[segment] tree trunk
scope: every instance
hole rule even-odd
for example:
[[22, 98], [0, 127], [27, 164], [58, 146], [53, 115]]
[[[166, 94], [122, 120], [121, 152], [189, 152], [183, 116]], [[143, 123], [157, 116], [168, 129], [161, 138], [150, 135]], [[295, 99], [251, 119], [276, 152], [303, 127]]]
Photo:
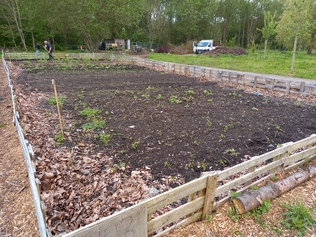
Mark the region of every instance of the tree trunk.
[[248, 190], [241, 195], [233, 199], [234, 204], [239, 213], [243, 214], [261, 205], [263, 201], [273, 199], [290, 190], [302, 183], [306, 181], [310, 178], [316, 176], [316, 166], [311, 166], [306, 170], [302, 170], [284, 179], [272, 184], [266, 185], [262, 187], [258, 190]]
[[296, 53], [297, 41], [297, 34], [295, 35], [294, 46], [292, 58], [291, 70], [291, 74], [295, 73], [294, 72], [294, 66]]
[[268, 40], [266, 37], [265, 41], [264, 50], [264, 59], [266, 59], [266, 54], [267, 48]]

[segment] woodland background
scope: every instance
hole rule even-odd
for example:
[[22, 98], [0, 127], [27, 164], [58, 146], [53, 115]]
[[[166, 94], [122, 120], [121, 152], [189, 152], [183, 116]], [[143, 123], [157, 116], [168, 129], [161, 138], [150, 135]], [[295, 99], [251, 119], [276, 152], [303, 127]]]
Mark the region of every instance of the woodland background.
[[265, 41], [269, 49], [281, 48], [292, 49], [296, 38], [298, 47], [311, 53], [315, 43], [316, 27], [316, 7], [315, 0], [114, 0], [57, 0], [53, 1], [41, 0], [0, 0], [0, 47], [26, 51], [33, 51], [37, 41], [42, 44], [43, 40], [49, 40], [54, 46], [56, 50], [76, 49], [78, 45], [85, 45], [91, 51], [98, 50], [98, 45], [103, 39], [114, 38], [120, 38], [129, 39], [133, 42], [148, 42], [162, 45], [166, 44], [181, 45], [193, 40], [214, 39], [215, 43], [228, 46], [248, 48], [255, 47], [264, 47]]

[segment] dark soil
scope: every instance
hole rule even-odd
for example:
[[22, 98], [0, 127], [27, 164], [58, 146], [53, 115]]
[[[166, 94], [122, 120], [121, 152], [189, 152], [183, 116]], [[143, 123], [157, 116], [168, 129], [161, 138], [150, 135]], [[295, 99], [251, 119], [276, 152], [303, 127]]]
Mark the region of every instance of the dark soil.
[[[154, 187], [160, 192], [167, 190], [157, 184], [162, 182], [166, 186], [174, 187], [182, 183], [181, 178], [187, 182], [200, 176], [201, 171], [218, 170], [235, 165], [246, 160], [274, 149], [280, 144], [292, 141], [298, 141], [316, 132], [316, 106], [299, 101], [286, 98], [264, 96], [257, 93], [248, 93], [244, 90], [174, 74], [152, 71], [148, 69], [132, 65], [104, 65], [62, 66], [58, 63], [48, 63], [44, 65], [34, 63], [20, 64], [24, 70], [15, 73], [17, 92], [20, 98], [20, 109], [26, 137], [34, 147], [37, 159], [37, 168], [42, 184], [43, 193], [54, 190], [55, 194], [44, 198], [47, 206], [48, 222], [54, 233], [71, 230], [95, 220], [102, 216], [108, 215], [148, 195], [148, 190], [130, 201], [119, 202], [115, 197], [116, 206], [107, 211], [104, 203], [95, 217], [88, 210], [84, 216], [85, 202], [95, 202], [103, 192], [94, 190], [77, 204], [73, 201], [70, 205], [67, 200], [78, 200], [79, 192], [74, 180], [66, 177], [75, 177], [83, 188], [90, 185], [95, 189], [99, 188], [99, 180], [107, 179], [105, 197], [112, 195], [118, 190], [116, 179], [107, 175], [114, 173], [125, 180], [132, 180], [136, 170], [150, 175], [141, 175], [141, 179], [149, 188]], [[58, 93], [63, 102], [61, 109], [65, 138], [62, 142], [56, 106], [49, 103], [48, 98], [54, 98], [52, 78], [56, 83]], [[66, 205], [78, 211], [62, 214]], [[46, 182], [51, 171], [55, 181]], [[63, 191], [58, 191], [58, 185], [63, 185]], [[67, 220], [69, 227], [61, 224]], [[66, 162], [62, 171], [59, 167]], [[70, 206], [80, 205], [75, 208]]]

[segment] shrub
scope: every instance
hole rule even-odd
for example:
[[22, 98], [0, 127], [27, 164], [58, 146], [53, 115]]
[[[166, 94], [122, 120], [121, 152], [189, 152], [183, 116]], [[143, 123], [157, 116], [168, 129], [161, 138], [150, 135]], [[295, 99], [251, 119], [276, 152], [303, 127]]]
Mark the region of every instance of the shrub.
[[164, 45], [156, 49], [156, 52], [159, 53], [169, 53], [169, 49], [168, 45]]

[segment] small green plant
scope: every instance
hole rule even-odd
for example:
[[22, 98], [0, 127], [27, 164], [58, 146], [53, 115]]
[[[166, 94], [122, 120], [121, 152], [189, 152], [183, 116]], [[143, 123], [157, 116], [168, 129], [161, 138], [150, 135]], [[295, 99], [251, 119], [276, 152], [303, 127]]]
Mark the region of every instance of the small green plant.
[[148, 94], [142, 94], [141, 97], [146, 99], [150, 98], [150, 95]]
[[256, 185], [252, 185], [250, 188], [250, 190], [258, 190], [260, 188]]
[[162, 99], [164, 97], [160, 94], [158, 94], [156, 98], [157, 99]]
[[262, 216], [264, 214], [271, 209], [271, 205], [270, 200], [264, 200], [262, 204], [256, 208], [251, 211], [251, 213], [255, 220], [260, 223], [261, 226], [265, 227], [265, 224], [263, 219]]
[[231, 206], [228, 210], [228, 215], [232, 220], [236, 222], [240, 219], [242, 215], [238, 212], [234, 206]]
[[110, 140], [111, 136], [111, 134], [109, 134], [101, 133], [99, 137], [100, 137], [100, 139], [103, 143], [106, 147], [107, 146]]
[[147, 91], [154, 90], [154, 87], [148, 86], [146, 89]]
[[283, 131], [281, 127], [282, 126], [276, 125], [275, 124], [275, 128], [279, 131], [282, 132]]
[[106, 121], [102, 120], [94, 119], [92, 120], [94, 121], [86, 123], [81, 126], [82, 128], [86, 130], [89, 129], [97, 130], [98, 129], [104, 128], [106, 124]]
[[228, 124], [224, 126], [224, 131], [226, 132], [233, 127], [233, 124]]
[[79, 112], [79, 114], [87, 117], [91, 117], [96, 115], [102, 112], [100, 111], [102, 110], [90, 108], [86, 108], [84, 109], [83, 110]]
[[282, 223], [282, 225], [291, 230], [297, 229], [299, 236], [303, 236], [305, 233], [308, 226], [313, 226], [316, 222], [315, 216], [314, 218], [312, 209], [306, 207], [301, 203], [299, 203], [295, 205], [287, 204], [283, 204], [283, 207], [287, 210], [284, 214], [284, 219]]
[[188, 96], [193, 96], [195, 94], [193, 90], [191, 89], [187, 90], [186, 89], [185, 94]]
[[[57, 103], [56, 102], [56, 98], [54, 97], [50, 97], [52, 98], [48, 98], [47, 100], [50, 105], [56, 105]], [[63, 106], [65, 102], [63, 98], [62, 97], [58, 97], [58, 103], [61, 108]]]
[[178, 104], [182, 103], [182, 100], [180, 99], [176, 96], [170, 96], [168, 99], [168, 101], [172, 104]]
[[140, 142], [141, 141], [136, 141], [132, 143], [132, 147], [135, 151], [136, 150]]
[[205, 96], [212, 95], [213, 93], [212, 92], [208, 90], [204, 90], [203, 93]]
[[4, 123], [0, 123], [0, 128], [5, 127], [7, 125]]
[[64, 138], [61, 132], [59, 132], [54, 138], [54, 139], [56, 143], [56, 145], [57, 145], [61, 144], [64, 140]]
[[164, 167], [166, 168], [171, 166], [171, 164], [167, 161], [164, 162]]
[[233, 156], [238, 156], [236, 155], [240, 154], [233, 149], [227, 149], [226, 148], [225, 153], [228, 153]]
[[208, 118], [206, 118], [206, 122], [208, 127], [211, 127], [212, 125], [212, 121]]

